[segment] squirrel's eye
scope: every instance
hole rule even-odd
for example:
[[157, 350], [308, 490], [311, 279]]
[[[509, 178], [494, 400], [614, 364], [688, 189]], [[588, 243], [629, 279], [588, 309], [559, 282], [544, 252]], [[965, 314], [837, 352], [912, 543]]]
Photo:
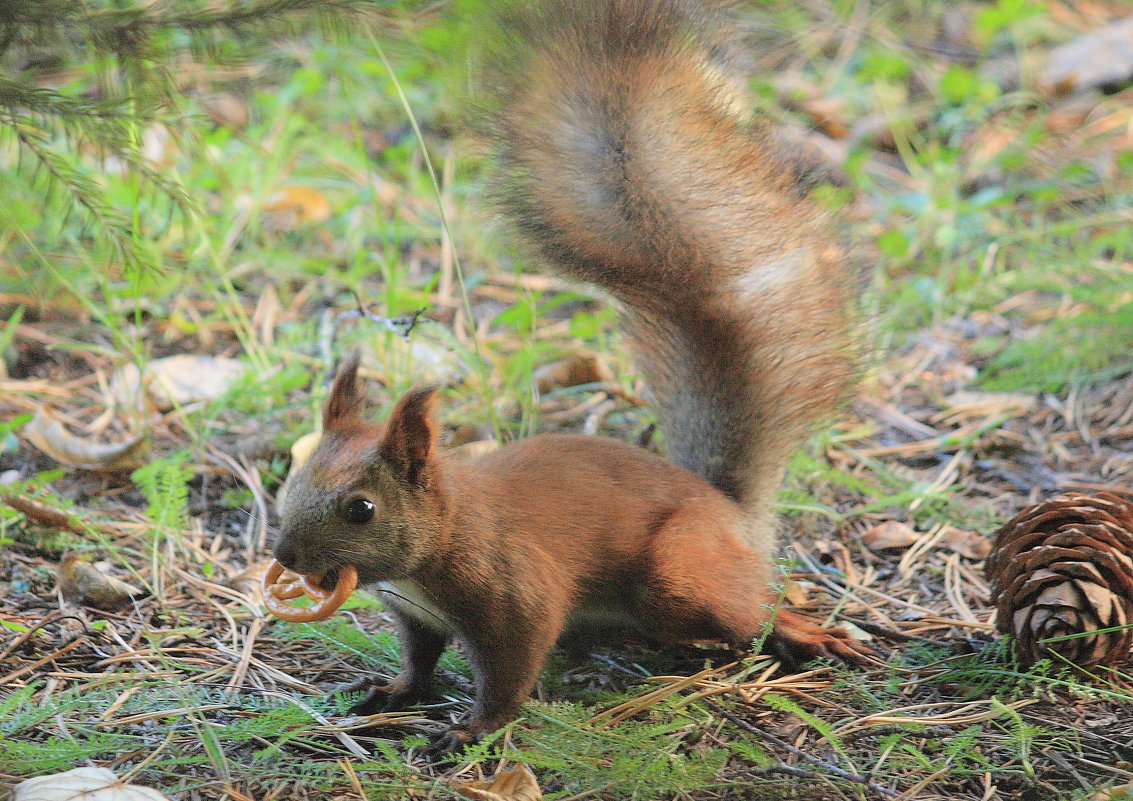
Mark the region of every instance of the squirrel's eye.
[[365, 523], [370, 521], [374, 515], [375, 507], [374, 503], [367, 499], [363, 498], [355, 498], [346, 505], [344, 512], [346, 518], [349, 522], [356, 523]]

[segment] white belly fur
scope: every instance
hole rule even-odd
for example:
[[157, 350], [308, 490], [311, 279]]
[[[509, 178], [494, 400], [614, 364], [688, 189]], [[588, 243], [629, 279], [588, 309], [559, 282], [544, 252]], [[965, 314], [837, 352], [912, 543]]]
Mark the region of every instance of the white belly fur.
[[443, 612], [428, 597], [417, 582], [410, 580], [398, 580], [396, 581], [384, 581], [371, 585], [368, 589], [377, 593], [385, 606], [395, 608], [399, 613], [415, 619], [424, 625], [437, 631], [450, 631], [454, 628]]

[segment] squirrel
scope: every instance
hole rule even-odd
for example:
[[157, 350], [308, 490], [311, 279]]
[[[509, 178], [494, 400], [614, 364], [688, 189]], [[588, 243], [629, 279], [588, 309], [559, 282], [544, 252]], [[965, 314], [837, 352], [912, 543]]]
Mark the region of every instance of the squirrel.
[[832, 215], [807, 195], [803, 170], [745, 110], [723, 6], [683, 0], [547, 0], [506, 23], [511, 46], [493, 70], [497, 196], [505, 214], [536, 252], [567, 276], [601, 287], [624, 307], [624, 329], [657, 409], [668, 458], [610, 439], [583, 435], [536, 434], [469, 461], [439, 450], [435, 387], [411, 390], [382, 424], [366, 419], [355, 355], [339, 370], [323, 410], [323, 439], [290, 484], [273, 553], [281, 564], [306, 575], [333, 576], [334, 569], [353, 564], [361, 582], [384, 590], [399, 628], [403, 666], [395, 680], [370, 690], [351, 711], [396, 710], [428, 697], [434, 668], [451, 636], [461, 641], [475, 674], [475, 703], [468, 720], [443, 732], [432, 747], [440, 753], [476, 740], [516, 717], [555, 642], [607, 633], [639, 635], [659, 644], [711, 639], [746, 645], [763, 635], [772, 651], [797, 663], [822, 655], [862, 664], [868, 651], [840, 628], [825, 628], [779, 606], [774, 505], [789, 454], [845, 399], [856, 372], [854, 308], [861, 286]]

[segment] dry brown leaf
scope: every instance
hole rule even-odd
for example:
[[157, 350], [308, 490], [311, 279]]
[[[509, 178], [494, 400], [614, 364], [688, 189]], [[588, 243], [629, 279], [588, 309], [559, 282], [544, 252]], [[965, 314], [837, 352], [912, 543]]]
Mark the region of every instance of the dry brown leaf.
[[70, 433], [53, 414], [49, 406], [45, 405], [39, 408], [33, 418], [23, 430], [23, 436], [37, 448], [61, 464], [91, 470], [132, 470], [144, 464], [148, 455], [148, 440], [143, 436], [136, 436], [119, 443], [96, 442]]
[[[85, 529], [79, 521], [70, 513], [65, 510], [40, 501], [30, 497], [4, 493], [0, 493], [0, 501], [23, 513], [28, 520], [38, 525], [80, 533], [84, 533]], [[16, 481], [20, 476], [16, 470]], [[0, 475], [0, 485], [4, 483]]]
[[471, 442], [447, 449], [450, 454], [460, 459], [474, 459], [497, 450], [502, 446], [497, 440], [491, 439]]
[[289, 470], [288, 479], [303, 466], [309, 459], [315, 450], [321, 440], [321, 432], [315, 432], [310, 432], [300, 437], [292, 444], [290, 451], [292, 458], [292, 462]]
[[584, 384], [614, 382], [614, 374], [596, 353], [580, 352], [559, 360], [541, 366], [536, 369], [533, 376], [539, 392], [544, 393], [556, 388], [576, 386]]
[[870, 550], [877, 551], [889, 549], [900, 549], [909, 547], [920, 539], [920, 535], [908, 525], [899, 521], [889, 520], [881, 523], [871, 528], [862, 535], [863, 542]]
[[13, 791], [12, 801], [168, 801], [167, 797], [152, 789], [123, 783], [110, 770], [94, 767], [82, 767], [61, 773], [33, 778], [16, 785]]
[[469, 782], [455, 785], [453, 789], [461, 796], [478, 801], [538, 801], [543, 798], [535, 776], [524, 764], [512, 770], [499, 772], [489, 780]]
[[265, 219], [265, 223], [276, 230], [292, 230], [302, 225], [321, 223], [330, 218], [332, 211], [329, 203], [321, 192], [313, 188], [300, 186], [288, 186], [268, 197], [261, 208]]
[[134, 597], [144, 595], [143, 591], [101, 571], [98, 567], [73, 554], [66, 557], [60, 567], [58, 577], [59, 587], [64, 597], [74, 603], [109, 611], [128, 605]]
[[1126, 17], [1075, 39], [1051, 51], [1039, 78], [1039, 86], [1050, 92], [1063, 93], [1127, 81], [1133, 78], [1133, 17]]
[[946, 526], [942, 539], [943, 543], [951, 550], [968, 559], [979, 560], [985, 559], [989, 555], [992, 545], [990, 539], [974, 531], [966, 530], [951, 526]]
[[783, 595], [784, 600], [789, 604], [797, 607], [806, 605], [809, 599], [808, 590], [799, 581], [791, 580], [787, 582]]
[[840, 140], [848, 138], [852, 131], [845, 118], [846, 102], [844, 98], [824, 96], [805, 100], [801, 102], [802, 109], [811, 117], [817, 128], [831, 138]]
[[[192, 403], [209, 401], [221, 396], [247, 372], [247, 365], [235, 359], [207, 355], [181, 354], [149, 362], [141, 372], [135, 364], [127, 364], [112, 377], [110, 382], [111, 394], [122, 408], [141, 410], [145, 408], [144, 400], [149, 397], [157, 409], [163, 411]], [[142, 386], [146, 388], [142, 396]]]
[[200, 102], [202, 108], [215, 124], [237, 131], [241, 131], [247, 126], [249, 119], [249, 105], [247, 101], [230, 93], [224, 92], [201, 97]]
[[1133, 783], [1129, 783], [1100, 790], [1088, 797], [1088, 801], [1133, 801]]

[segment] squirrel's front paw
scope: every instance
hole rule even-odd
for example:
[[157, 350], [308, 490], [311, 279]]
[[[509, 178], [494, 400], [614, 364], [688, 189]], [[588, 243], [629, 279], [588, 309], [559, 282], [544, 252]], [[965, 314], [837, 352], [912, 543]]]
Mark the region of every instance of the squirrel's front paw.
[[409, 684], [396, 678], [388, 683], [383, 683], [377, 678], [367, 678], [336, 689], [340, 691], [351, 692], [365, 690], [365, 695], [351, 706], [347, 712], [354, 715], [369, 715], [381, 712], [391, 712], [402, 711], [428, 696], [428, 688]]

